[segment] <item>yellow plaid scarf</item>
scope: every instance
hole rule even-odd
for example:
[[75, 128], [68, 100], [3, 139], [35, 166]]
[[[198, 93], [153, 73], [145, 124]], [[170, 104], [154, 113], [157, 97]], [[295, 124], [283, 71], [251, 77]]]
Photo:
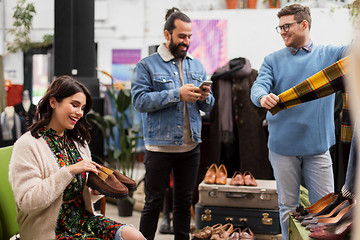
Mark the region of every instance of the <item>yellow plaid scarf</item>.
[[[349, 69], [349, 56], [341, 59], [335, 63], [315, 74], [309, 78], [293, 87], [278, 95], [279, 101], [277, 105], [273, 108], [269, 110], [274, 116], [277, 113], [282, 110], [290, 108], [300, 104], [306, 102], [331, 95], [337, 91], [342, 90], [343, 94], [343, 115], [344, 113], [348, 114], [347, 93], [344, 93], [342, 77], [348, 73]], [[351, 141], [352, 133], [352, 128], [347, 115], [346, 119], [342, 121], [342, 141], [347, 142]]]

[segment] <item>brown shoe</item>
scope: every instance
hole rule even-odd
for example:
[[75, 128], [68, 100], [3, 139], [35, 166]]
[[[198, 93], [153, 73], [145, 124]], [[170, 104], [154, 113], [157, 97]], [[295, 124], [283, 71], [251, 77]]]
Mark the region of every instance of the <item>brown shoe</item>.
[[87, 181], [87, 185], [91, 188], [100, 192], [101, 194], [115, 198], [125, 198], [128, 194], [128, 190], [126, 186], [117, 180], [113, 173], [109, 175], [101, 171], [100, 171], [98, 175], [90, 171], [88, 177]]
[[257, 183], [255, 179], [251, 173], [252, 172], [247, 171], [245, 172], [244, 172], [243, 176], [244, 180], [244, 184], [247, 186], [257, 186]]
[[214, 184], [216, 180], [216, 173], [218, 169], [216, 164], [214, 162], [209, 168], [206, 173], [204, 178], [204, 182], [208, 184]]
[[240, 235], [239, 239], [242, 240], [254, 240], [254, 234], [251, 230], [250, 228], [245, 228], [240, 234]]
[[229, 240], [238, 240], [240, 239], [241, 229], [239, 228], [235, 228], [230, 235], [228, 239]]
[[193, 235], [192, 239], [195, 240], [209, 239], [214, 231], [221, 228], [222, 226], [222, 224], [217, 224], [211, 227], [209, 226], [207, 226], [202, 229], [198, 233], [194, 234]]
[[211, 234], [210, 240], [227, 240], [230, 234], [233, 230], [233, 224], [229, 223], [227, 223], [221, 227], [214, 230], [212, 236]]
[[233, 175], [229, 184], [232, 185], [236, 186], [240, 186], [244, 185], [244, 181], [242, 173], [238, 171], [235, 171]]
[[110, 175], [110, 174], [114, 174], [117, 179], [127, 187], [129, 191], [136, 191], [137, 189], [137, 185], [136, 181], [128, 177], [121, 173], [117, 170], [116, 169], [114, 170], [108, 167], [102, 165], [102, 166], [101, 170]]
[[216, 184], [225, 185], [227, 181], [227, 171], [224, 165], [222, 163], [218, 168], [216, 172], [216, 180], [215, 182]]

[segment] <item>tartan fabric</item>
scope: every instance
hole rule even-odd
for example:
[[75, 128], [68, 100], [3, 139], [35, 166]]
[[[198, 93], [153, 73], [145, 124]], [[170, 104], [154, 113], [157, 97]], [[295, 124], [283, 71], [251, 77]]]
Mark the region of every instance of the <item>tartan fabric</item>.
[[288, 48], [288, 49], [292, 55], [294, 55], [301, 50], [304, 50], [310, 52], [312, 51], [313, 43], [311, 40], [310, 43], [305, 46], [299, 48], [289, 47]]
[[341, 131], [341, 141], [346, 143], [350, 143], [352, 141], [353, 133], [353, 128], [350, 119], [350, 114], [348, 110], [348, 94], [347, 92], [343, 92], [342, 97], [343, 97], [342, 108], [342, 112]]
[[344, 93], [343, 96], [343, 112], [341, 132], [341, 138], [343, 142], [351, 142], [352, 134], [352, 128], [349, 117], [347, 95], [345, 92], [343, 81], [343, 76], [348, 73], [349, 56], [346, 57], [341, 59], [335, 63], [315, 74], [309, 78], [293, 87], [278, 95], [279, 101], [275, 107], [269, 110], [272, 115], [274, 115], [280, 111], [286, 109], [293, 107], [302, 103], [328, 96], [340, 90]]

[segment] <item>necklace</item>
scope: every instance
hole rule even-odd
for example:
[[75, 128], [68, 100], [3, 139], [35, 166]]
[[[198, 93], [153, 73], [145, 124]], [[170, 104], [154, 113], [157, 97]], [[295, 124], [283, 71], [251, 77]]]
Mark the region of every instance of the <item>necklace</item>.
[[70, 159], [67, 153], [66, 147], [65, 144], [65, 140], [66, 140], [64, 136], [60, 136], [54, 135], [57, 137], [57, 141], [60, 149], [60, 151], [62, 154], [65, 162], [70, 163]]

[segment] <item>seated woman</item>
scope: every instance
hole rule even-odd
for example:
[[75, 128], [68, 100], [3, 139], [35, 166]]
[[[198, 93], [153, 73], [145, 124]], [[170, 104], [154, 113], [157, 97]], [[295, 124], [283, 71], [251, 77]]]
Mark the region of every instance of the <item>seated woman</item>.
[[91, 108], [92, 102], [90, 93], [83, 84], [68, 76], [61, 76], [52, 82], [45, 95], [39, 102], [36, 114], [36, 121], [25, 134], [20, 137], [15, 143], [9, 169], [9, 179], [14, 193], [18, 214], [17, 218], [21, 240], [32, 239], [117, 239], [131, 240], [144, 239], [143, 235], [134, 227], [122, 224], [100, 215], [94, 215], [93, 202], [102, 197], [98, 192], [90, 189], [86, 186], [87, 172], [98, 174], [97, 167], [102, 167], [91, 160], [91, 155], [88, 145], [90, 138], [89, 130], [90, 126], [85, 117]]

